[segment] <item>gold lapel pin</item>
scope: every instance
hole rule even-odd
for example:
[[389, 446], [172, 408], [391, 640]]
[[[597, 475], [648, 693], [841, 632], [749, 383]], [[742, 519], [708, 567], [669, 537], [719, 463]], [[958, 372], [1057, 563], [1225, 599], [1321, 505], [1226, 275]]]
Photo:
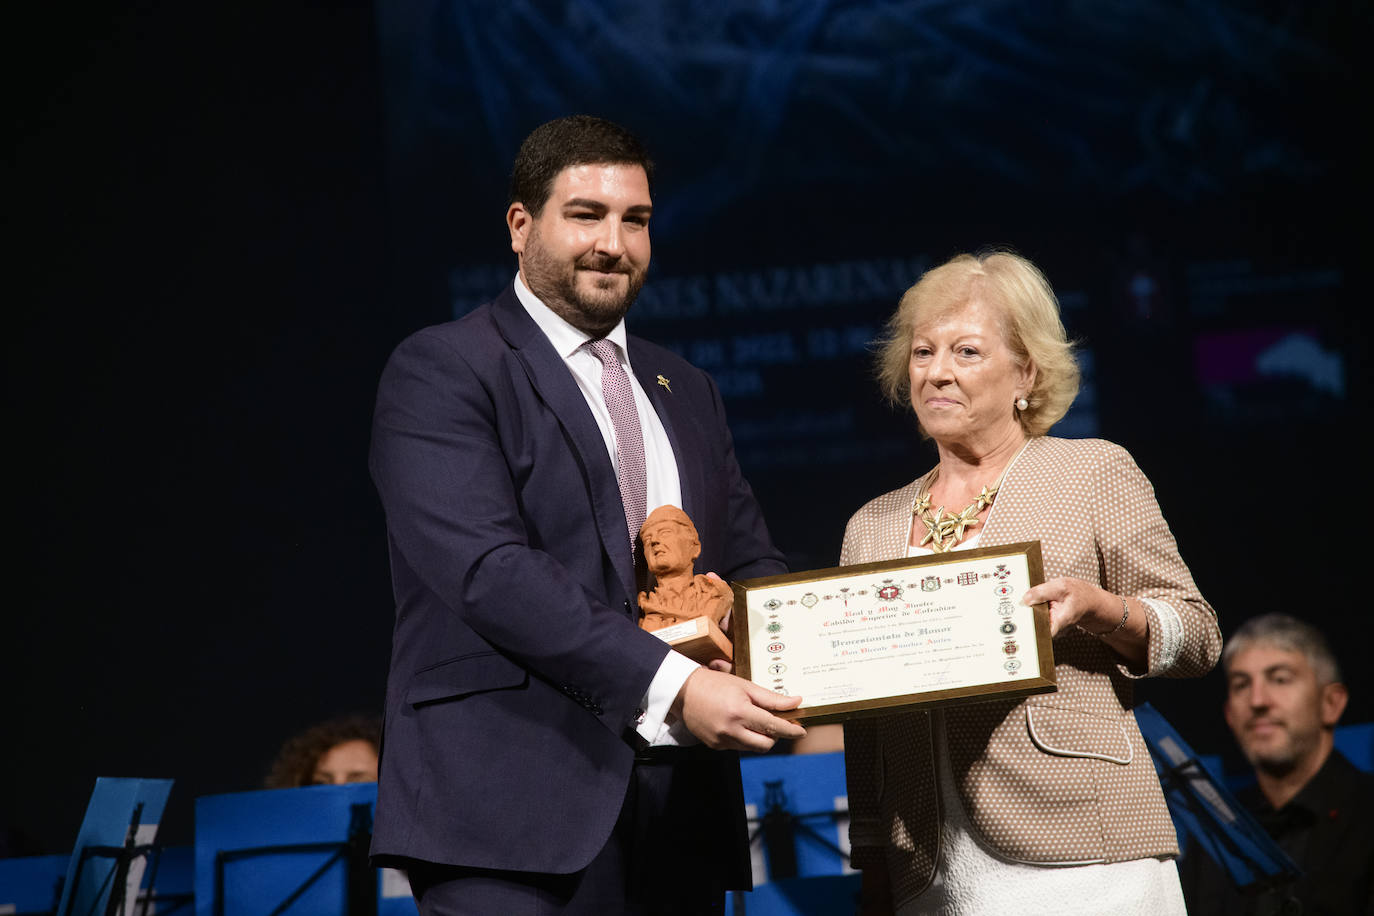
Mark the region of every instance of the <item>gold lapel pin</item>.
[[663, 374], [657, 374], [657, 383], [664, 388], [670, 393], [672, 394], [669, 380]]

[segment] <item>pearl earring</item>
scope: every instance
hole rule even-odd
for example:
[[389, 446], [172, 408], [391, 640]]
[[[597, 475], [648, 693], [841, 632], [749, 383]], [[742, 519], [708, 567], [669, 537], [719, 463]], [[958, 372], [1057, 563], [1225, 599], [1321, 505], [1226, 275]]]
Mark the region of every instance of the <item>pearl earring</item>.
[[1018, 410], [1023, 412], [1028, 409], [1029, 404], [1028, 400], [1024, 397], [1020, 397], [1015, 401], [1015, 405]]

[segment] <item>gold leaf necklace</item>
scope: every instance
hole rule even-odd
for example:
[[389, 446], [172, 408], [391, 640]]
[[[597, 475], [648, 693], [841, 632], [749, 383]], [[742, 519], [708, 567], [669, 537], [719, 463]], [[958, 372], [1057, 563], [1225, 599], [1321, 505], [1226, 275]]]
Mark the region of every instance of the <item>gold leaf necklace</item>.
[[918, 546], [925, 547], [928, 543], [932, 552], [941, 553], [950, 551], [962, 541], [967, 529], [979, 524], [978, 515], [986, 508], [992, 505], [1001, 484], [1001, 477], [991, 488], [984, 486], [974, 501], [957, 514], [946, 514], [944, 506], [940, 506], [932, 513], [930, 509], [930, 488], [938, 477], [939, 469], [938, 465], [923, 486], [915, 502], [912, 514], [926, 527], [926, 533]]

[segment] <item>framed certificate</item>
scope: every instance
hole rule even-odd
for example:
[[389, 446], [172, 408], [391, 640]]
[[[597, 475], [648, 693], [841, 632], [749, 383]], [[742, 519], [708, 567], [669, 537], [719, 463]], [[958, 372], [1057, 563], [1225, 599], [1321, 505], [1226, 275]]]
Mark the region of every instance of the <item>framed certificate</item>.
[[910, 706], [928, 707], [1055, 691], [1056, 683], [1047, 605], [1021, 606], [1020, 596], [1044, 579], [1039, 540], [740, 581], [732, 584], [736, 674], [770, 690], [803, 697], [803, 705], [788, 716], [813, 722], [833, 721]]

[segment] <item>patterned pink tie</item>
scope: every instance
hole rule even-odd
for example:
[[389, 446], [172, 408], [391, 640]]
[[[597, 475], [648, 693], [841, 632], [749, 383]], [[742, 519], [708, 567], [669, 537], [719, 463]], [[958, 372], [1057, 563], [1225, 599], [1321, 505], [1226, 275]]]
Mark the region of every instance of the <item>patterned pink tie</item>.
[[617, 475], [626, 517], [630, 540], [632, 545], [647, 513], [647, 477], [642, 432], [637, 413], [631, 383], [620, 362], [617, 346], [607, 339], [589, 341], [586, 345], [602, 364], [601, 390], [612, 421], [617, 451]]

